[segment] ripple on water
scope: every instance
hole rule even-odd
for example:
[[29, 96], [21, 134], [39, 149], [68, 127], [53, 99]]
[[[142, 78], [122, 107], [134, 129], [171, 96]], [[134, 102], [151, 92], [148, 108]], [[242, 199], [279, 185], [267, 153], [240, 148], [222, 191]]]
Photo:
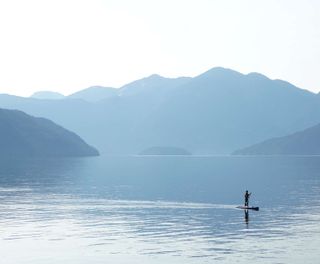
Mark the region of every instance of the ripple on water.
[[294, 211], [289, 214], [279, 208], [250, 213], [249, 225], [245, 224], [243, 211], [235, 209], [236, 205], [230, 204], [191, 203], [183, 202], [149, 201], [117, 200], [86, 198], [78, 197], [74, 195], [33, 193], [29, 188], [17, 189], [13, 188], [7, 189], [1, 188], [0, 193], [3, 198], [0, 208], [1, 246], [8, 241], [14, 241], [23, 245], [27, 243], [36, 244], [45, 242], [48, 251], [51, 247], [62, 250], [59, 245], [64, 246], [68, 243], [74, 243], [75, 248], [89, 248], [98, 254], [115, 255], [135, 254], [155, 257], [168, 256], [175, 258], [188, 258], [206, 262], [212, 260], [224, 261], [230, 258], [235, 259], [240, 256], [249, 259], [248, 250], [257, 258], [274, 261], [276, 255], [285, 255], [288, 241], [294, 246], [299, 246], [296, 240], [303, 234], [306, 240], [308, 234], [311, 239], [315, 232], [320, 233], [318, 223], [320, 219], [320, 207], [316, 206], [307, 214], [302, 207], [300, 212]]

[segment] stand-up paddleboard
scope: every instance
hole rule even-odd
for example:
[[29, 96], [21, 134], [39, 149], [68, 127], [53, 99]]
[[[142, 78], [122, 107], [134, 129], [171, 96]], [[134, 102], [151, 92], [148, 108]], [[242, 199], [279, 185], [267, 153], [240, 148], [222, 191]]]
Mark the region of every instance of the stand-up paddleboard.
[[252, 210], [259, 211], [259, 207], [245, 206], [237, 206], [237, 208], [247, 210]]

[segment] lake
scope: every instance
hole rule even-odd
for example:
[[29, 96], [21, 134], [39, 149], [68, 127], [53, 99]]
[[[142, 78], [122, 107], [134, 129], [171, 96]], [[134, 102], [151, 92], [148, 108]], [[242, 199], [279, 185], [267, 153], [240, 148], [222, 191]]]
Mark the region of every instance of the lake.
[[[0, 237], [1, 263], [26, 263], [30, 264], [57, 263], [79, 264], [90, 263], [237, 263], [316, 263], [320, 257], [320, 157], [215, 157], [205, 156], [155, 157], [132, 156], [125, 157], [70, 158], [66, 159], [1, 159], [0, 164]], [[235, 206], [243, 204], [243, 195], [246, 189], [252, 192], [250, 203], [261, 208], [259, 212], [251, 211], [248, 216]]]

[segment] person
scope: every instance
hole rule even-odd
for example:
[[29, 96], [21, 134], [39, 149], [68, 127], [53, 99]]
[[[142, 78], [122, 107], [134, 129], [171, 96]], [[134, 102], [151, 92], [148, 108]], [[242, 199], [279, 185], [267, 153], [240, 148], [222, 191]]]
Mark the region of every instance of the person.
[[248, 192], [248, 191], [247, 189], [244, 195], [245, 200], [245, 204], [243, 205], [248, 206], [249, 206], [249, 199], [251, 195], [252, 194]]

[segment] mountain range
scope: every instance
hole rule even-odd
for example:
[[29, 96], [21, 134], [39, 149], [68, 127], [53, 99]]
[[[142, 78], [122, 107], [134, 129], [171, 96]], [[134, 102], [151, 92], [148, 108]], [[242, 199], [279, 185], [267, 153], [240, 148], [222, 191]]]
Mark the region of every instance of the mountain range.
[[320, 155], [320, 124], [306, 129], [286, 136], [269, 139], [260, 143], [238, 150], [233, 153], [235, 155]]
[[38, 118], [28, 115], [23, 112], [16, 110], [12, 110], [0, 109], [0, 157], [66, 157], [95, 156], [99, 155], [98, 151], [94, 148], [90, 146], [74, 133], [67, 130], [47, 119], [43, 118]]
[[30, 98], [39, 99], [51, 100], [64, 99], [81, 99], [90, 102], [95, 102], [106, 99], [110, 97], [116, 96], [118, 93], [118, 89], [109, 87], [97, 86], [92, 86], [88, 88], [87, 88], [66, 96], [60, 93], [49, 91], [40, 91], [36, 92], [30, 96]]
[[22, 110], [29, 114], [48, 118], [80, 135], [86, 141], [98, 147], [101, 152], [107, 154], [136, 154], [153, 146], [177, 147], [187, 149], [193, 154], [229, 154], [235, 151], [271, 138], [288, 135], [320, 123], [320, 99], [318, 95], [302, 89], [282, 80], [272, 80], [259, 73], [242, 74], [233, 70], [217, 67], [195, 77], [167, 78], [158, 75], [154, 75], [135, 81], [117, 89], [107, 88], [109, 96], [103, 96], [99, 99], [99, 89], [88, 89], [79, 93], [81, 97], [72, 96], [58, 100], [51, 100], [19, 97], [8, 95], [0, 95], [0, 106], [5, 108]]

